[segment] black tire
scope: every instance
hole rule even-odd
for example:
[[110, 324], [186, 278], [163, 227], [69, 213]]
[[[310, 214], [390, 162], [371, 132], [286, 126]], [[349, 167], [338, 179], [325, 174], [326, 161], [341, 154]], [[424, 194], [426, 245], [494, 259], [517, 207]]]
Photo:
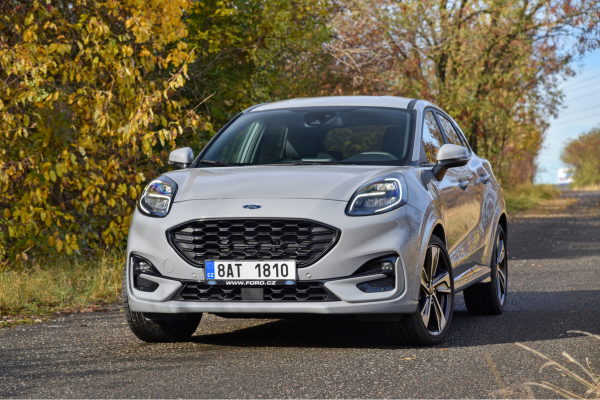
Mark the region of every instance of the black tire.
[[[421, 269], [421, 283], [419, 293], [419, 306], [416, 312], [405, 316], [398, 322], [386, 323], [386, 328], [391, 338], [398, 344], [422, 346], [432, 346], [441, 343], [447, 335], [450, 327], [453, 314], [454, 298], [454, 283], [450, 259], [444, 244], [437, 236], [431, 235], [423, 267]], [[431, 266], [429, 271], [433, 270], [433, 278], [427, 272], [427, 266]], [[435, 263], [435, 254], [437, 254], [437, 263]]]
[[130, 329], [135, 336], [146, 342], [175, 342], [184, 341], [190, 338], [197, 328], [201, 320], [202, 314], [189, 314], [187, 320], [181, 321], [152, 321], [145, 318], [143, 313], [131, 311], [128, 304], [127, 283], [127, 270], [125, 269], [122, 280], [122, 300], [125, 316]]
[[508, 281], [506, 249], [506, 236], [502, 226], [498, 224], [494, 241], [490, 276], [492, 281], [485, 283], [478, 283], [464, 290], [464, 300], [469, 313], [476, 315], [499, 315], [504, 311], [507, 297]]

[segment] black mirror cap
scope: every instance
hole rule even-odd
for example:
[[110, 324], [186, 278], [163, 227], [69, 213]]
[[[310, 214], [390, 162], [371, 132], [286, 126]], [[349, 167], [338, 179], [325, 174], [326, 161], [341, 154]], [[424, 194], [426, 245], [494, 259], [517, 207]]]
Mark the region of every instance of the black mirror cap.
[[435, 176], [438, 181], [440, 181], [443, 179], [448, 168], [452, 168], [466, 165], [469, 161], [469, 158], [458, 158], [454, 159], [450, 159], [436, 163], [432, 170], [433, 175]]
[[191, 163], [187, 163], [173, 162], [169, 161], [168, 163], [176, 168], [181, 169], [185, 169], [190, 167]]

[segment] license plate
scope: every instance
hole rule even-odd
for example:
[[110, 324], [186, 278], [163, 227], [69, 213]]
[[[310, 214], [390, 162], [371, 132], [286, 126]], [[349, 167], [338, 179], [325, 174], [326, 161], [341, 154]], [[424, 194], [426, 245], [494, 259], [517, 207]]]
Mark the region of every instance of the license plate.
[[296, 261], [238, 261], [218, 260], [216, 261], [205, 261], [205, 267], [207, 284], [218, 285], [260, 286], [279, 285], [295, 285], [296, 281]]

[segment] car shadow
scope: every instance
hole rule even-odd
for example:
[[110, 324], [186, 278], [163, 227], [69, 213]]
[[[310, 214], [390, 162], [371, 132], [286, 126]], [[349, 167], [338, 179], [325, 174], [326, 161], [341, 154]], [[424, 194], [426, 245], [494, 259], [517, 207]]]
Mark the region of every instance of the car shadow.
[[[515, 292], [510, 300], [518, 306], [513, 308], [508, 302], [508, 311], [498, 316], [477, 316], [469, 314], [459, 303], [455, 310], [451, 330], [445, 341], [437, 347], [445, 348], [464, 347], [520, 342], [554, 340], [569, 336], [568, 330], [579, 330], [600, 334], [600, 309], [599, 291], [569, 291], [565, 292]], [[296, 319], [268, 320], [262, 323], [228, 332], [202, 334], [202, 328], [191, 338], [191, 342], [222, 346], [245, 347], [365, 348], [400, 348], [387, 334], [385, 324], [381, 322], [359, 322], [354, 317], [336, 316], [318, 316]], [[530, 300], [535, 300], [535, 306], [526, 306]]]

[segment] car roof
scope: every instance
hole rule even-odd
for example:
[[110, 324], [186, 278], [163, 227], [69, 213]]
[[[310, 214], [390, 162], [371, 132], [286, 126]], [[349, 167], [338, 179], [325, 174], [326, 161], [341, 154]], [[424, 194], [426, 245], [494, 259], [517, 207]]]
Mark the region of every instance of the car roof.
[[407, 109], [409, 105], [414, 99], [410, 98], [391, 96], [328, 96], [326, 97], [302, 98], [298, 98], [262, 104], [251, 108], [246, 111], [250, 112], [289, 108], [319, 107], [334, 106], [360, 106], [385, 107]]

